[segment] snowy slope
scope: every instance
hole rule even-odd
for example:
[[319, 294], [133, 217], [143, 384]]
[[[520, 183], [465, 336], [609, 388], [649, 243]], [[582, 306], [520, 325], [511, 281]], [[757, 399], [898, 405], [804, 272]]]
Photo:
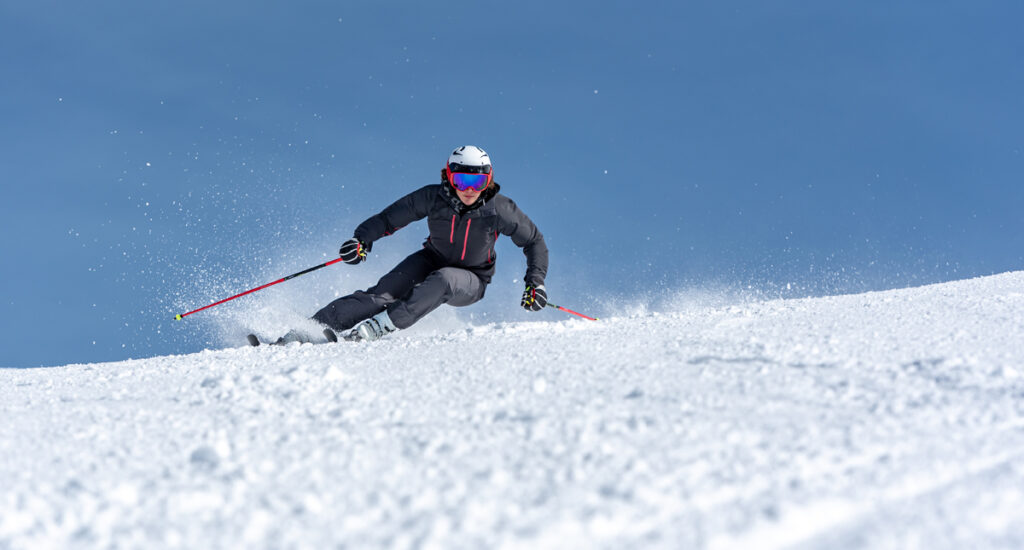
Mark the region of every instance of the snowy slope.
[[849, 296], [768, 302], [590, 322], [571, 320], [468, 328], [439, 337], [403, 335], [381, 343], [233, 349], [114, 363], [0, 372], [0, 548], [132, 547], [137, 548], [473, 548], [1023, 548], [1024, 531], [1024, 271], [926, 287]]

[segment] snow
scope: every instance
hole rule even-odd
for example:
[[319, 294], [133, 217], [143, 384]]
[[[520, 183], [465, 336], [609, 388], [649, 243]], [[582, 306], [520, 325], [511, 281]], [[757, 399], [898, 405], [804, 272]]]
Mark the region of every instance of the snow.
[[711, 548], [1022, 548], [1024, 535], [1024, 271], [930, 286], [864, 294], [707, 307], [683, 304], [673, 312], [584, 321], [545, 311], [538, 322], [463, 327], [437, 336], [403, 332], [383, 342], [228, 349], [123, 362], [22, 370], [0, 369], [0, 548]]

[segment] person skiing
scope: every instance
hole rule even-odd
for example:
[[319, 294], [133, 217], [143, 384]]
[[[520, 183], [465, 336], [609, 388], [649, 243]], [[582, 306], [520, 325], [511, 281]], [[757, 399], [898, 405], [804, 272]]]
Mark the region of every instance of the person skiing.
[[[408, 256], [370, 288], [336, 299], [313, 315], [313, 319], [326, 326], [324, 333], [329, 340], [336, 341], [338, 333], [350, 340], [376, 340], [388, 334], [411, 326], [442, 304], [458, 307], [468, 306], [482, 299], [495, 271], [495, 245], [499, 235], [509, 236], [524, 252], [527, 262], [521, 306], [529, 311], [540, 311], [548, 304], [544, 282], [548, 266], [548, 251], [543, 235], [513, 201], [500, 193], [488, 154], [477, 146], [467, 145], [453, 150], [441, 174], [441, 183], [423, 187], [403, 197], [359, 225], [351, 238], [343, 243], [339, 251], [341, 260], [352, 265], [364, 262], [374, 243], [413, 222], [427, 218], [429, 234], [421, 249]], [[277, 343], [312, 340], [296, 330], [279, 339]]]

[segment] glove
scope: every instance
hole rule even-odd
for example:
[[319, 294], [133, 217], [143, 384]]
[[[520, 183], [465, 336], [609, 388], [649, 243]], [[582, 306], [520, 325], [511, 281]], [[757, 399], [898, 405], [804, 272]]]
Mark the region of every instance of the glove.
[[521, 306], [528, 311], [539, 311], [545, 308], [547, 304], [547, 299], [546, 290], [543, 284], [535, 286], [527, 284], [522, 297]]
[[370, 247], [361, 241], [353, 237], [343, 243], [339, 251], [339, 255], [344, 262], [350, 264], [358, 264], [365, 260]]

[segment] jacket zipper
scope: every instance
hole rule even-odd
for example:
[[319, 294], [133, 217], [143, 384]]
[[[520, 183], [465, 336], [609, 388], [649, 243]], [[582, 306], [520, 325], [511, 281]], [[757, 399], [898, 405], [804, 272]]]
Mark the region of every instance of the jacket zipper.
[[456, 216], [457, 215], [453, 214], [451, 223], [450, 242], [450, 243], [454, 244], [454, 233]]
[[470, 225], [472, 220], [468, 218], [467, 222], [464, 239], [464, 244], [462, 253], [461, 260], [465, 259], [466, 250], [468, 241], [468, 237]]

